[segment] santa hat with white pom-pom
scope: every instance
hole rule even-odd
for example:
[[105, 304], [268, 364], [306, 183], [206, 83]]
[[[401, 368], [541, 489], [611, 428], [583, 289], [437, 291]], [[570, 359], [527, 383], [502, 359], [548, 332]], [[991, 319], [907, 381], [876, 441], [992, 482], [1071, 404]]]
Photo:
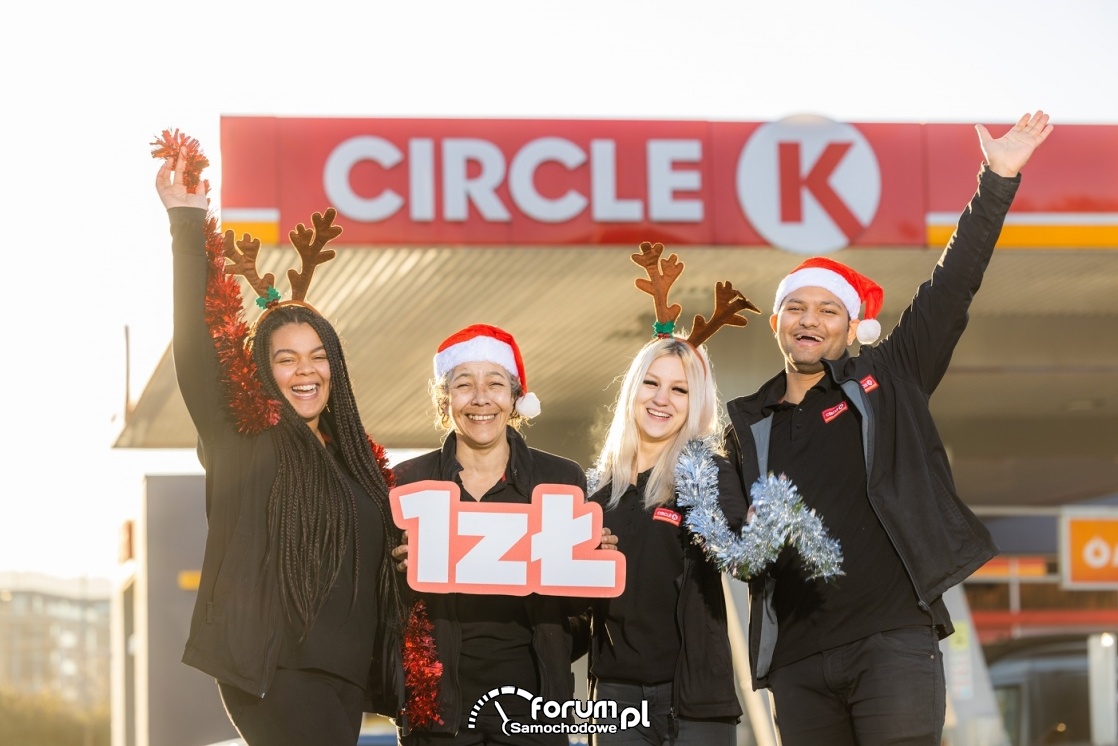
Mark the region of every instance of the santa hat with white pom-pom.
[[776, 292], [773, 313], [778, 313], [781, 305], [786, 297], [795, 290], [806, 287], [819, 287], [829, 291], [839, 298], [847, 310], [851, 319], [860, 319], [860, 307], [865, 303], [865, 313], [857, 328], [857, 340], [863, 344], [871, 344], [877, 341], [881, 333], [881, 327], [876, 318], [883, 305], [883, 289], [876, 283], [847, 266], [836, 261], [822, 257], [814, 257], [803, 262], [781, 281]]
[[458, 365], [468, 362], [491, 362], [499, 365], [512, 375], [518, 377], [523, 394], [515, 401], [515, 410], [521, 417], [530, 418], [539, 415], [541, 410], [539, 399], [535, 394], [529, 392], [521, 353], [512, 335], [497, 327], [481, 324], [475, 324], [456, 332], [441, 343], [433, 360], [435, 379], [440, 379]]

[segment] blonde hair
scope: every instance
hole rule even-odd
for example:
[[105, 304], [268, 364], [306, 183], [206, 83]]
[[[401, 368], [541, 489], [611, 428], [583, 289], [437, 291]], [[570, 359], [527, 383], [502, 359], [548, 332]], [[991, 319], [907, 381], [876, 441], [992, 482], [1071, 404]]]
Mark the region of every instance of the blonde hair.
[[612, 485], [608, 508], [616, 507], [635, 473], [640, 437], [635, 408], [636, 398], [650, 367], [657, 359], [671, 355], [678, 357], [682, 364], [688, 386], [688, 408], [685, 423], [663, 450], [652, 469], [645, 489], [643, 502], [646, 509], [670, 504], [675, 498], [675, 467], [680, 454], [688, 441], [715, 435], [719, 430], [716, 385], [705, 349], [694, 347], [680, 337], [656, 338], [646, 344], [634, 358], [625, 375], [614, 408], [614, 415], [595, 466], [600, 476], [599, 487], [608, 483]]

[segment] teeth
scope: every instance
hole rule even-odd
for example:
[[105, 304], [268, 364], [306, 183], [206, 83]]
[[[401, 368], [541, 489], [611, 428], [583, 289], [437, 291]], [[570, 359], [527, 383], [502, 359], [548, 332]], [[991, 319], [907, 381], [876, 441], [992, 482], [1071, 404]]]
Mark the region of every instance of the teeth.
[[495, 419], [496, 415], [467, 415], [468, 419], [477, 422], [483, 422], [490, 421]]
[[666, 419], [670, 419], [671, 415], [667, 413], [662, 412], [653, 410], [647, 410], [650, 415], [657, 418]]
[[294, 391], [305, 392], [312, 392], [317, 389], [317, 385], [299, 385], [291, 387]]

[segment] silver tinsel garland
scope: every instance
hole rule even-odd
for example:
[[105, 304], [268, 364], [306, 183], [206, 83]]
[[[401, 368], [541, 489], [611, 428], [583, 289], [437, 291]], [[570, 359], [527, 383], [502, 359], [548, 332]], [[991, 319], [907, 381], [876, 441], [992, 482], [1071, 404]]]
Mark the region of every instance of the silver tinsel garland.
[[739, 534], [731, 529], [719, 505], [718, 467], [714, 462], [712, 444], [703, 440], [692, 440], [684, 448], [676, 467], [677, 505], [686, 509], [685, 523], [694, 541], [720, 570], [744, 581], [758, 576], [774, 563], [784, 546], [789, 545], [797, 550], [810, 578], [829, 579], [843, 575], [841, 549], [837, 540], [830, 537], [815, 511], [807, 508], [793, 483], [787, 477], [769, 474], [758, 479], [750, 491], [755, 514], [752, 523], [745, 525]]
[[597, 468], [593, 468], [586, 471], [587, 488], [586, 493], [587, 500], [588, 499], [597, 492], [600, 480], [600, 473]]

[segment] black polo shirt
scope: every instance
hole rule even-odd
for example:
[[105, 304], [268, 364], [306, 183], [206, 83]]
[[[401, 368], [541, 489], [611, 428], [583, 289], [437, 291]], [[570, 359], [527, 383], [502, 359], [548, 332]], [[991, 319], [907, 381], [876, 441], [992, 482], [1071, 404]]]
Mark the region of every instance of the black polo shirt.
[[[532, 693], [540, 690], [531, 647], [532, 633], [525, 596], [490, 594], [454, 594], [457, 614], [461, 632], [461, 644], [459, 664], [459, 683], [461, 688], [464, 718], [473, 704], [495, 686], [514, 685]], [[522, 494], [515, 489], [512, 475], [515, 470], [515, 448], [510, 448], [510, 456], [505, 475], [480, 498], [480, 502], [529, 503], [531, 496]], [[475, 502], [475, 498], [467, 493], [461, 482], [461, 466], [456, 461], [454, 481], [459, 485], [461, 501]], [[505, 708], [510, 715], [515, 709], [518, 715], [523, 714], [518, 706], [524, 701], [511, 702]]]
[[860, 414], [828, 374], [797, 404], [769, 400], [764, 409], [773, 415], [768, 465], [771, 472], [789, 475], [808, 507], [813, 508], [842, 549], [844, 575], [832, 581], [809, 581], [795, 550], [785, 549], [773, 569], [776, 583], [773, 601], [779, 631], [773, 658], [773, 668], [882, 631], [910, 625], [931, 625], [931, 620], [921, 611], [907, 572], [868, 500]]
[[[591, 672], [597, 678], [649, 685], [673, 681], [681, 647], [680, 629], [677, 623], [680, 586], [683, 569], [684, 547], [687, 537], [681, 514], [674, 504], [658, 511], [646, 509], [643, 504], [644, 492], [650, 471], [639, 474], [637, 485], [629, 485], [616, 508], [604, 510], [603, 522], [618, 538], [618, 546], [626, 556], [625, 590], [619, 597], [604, 599], [596, 606], [595, 615], [601, 614], [604, 631], [595, 629], [597, 650]], [[591, 498], [605, 507], [611, 489], [608, 484]]]

